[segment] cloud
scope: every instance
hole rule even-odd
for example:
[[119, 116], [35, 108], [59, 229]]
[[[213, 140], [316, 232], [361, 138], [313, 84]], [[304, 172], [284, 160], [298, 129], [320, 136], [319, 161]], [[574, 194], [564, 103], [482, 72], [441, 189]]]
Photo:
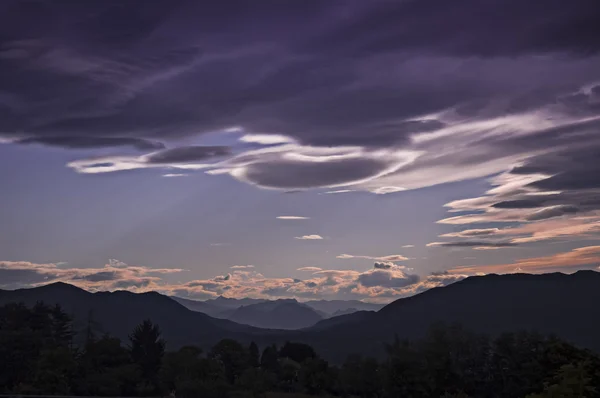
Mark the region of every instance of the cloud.
[[377, 269], [392, 269], [397, 267], [395, 263], [391, 262], [375, 262], [374, 264], [374, 268]]
[[361, 274], [358, 278], [358, 282], [365, 287], [373, 287], [400, 288], [415, 284], [419, 281], [419, 277], [416, 275], [409, 275], [400, 270], [380, 269], [375, 269], [373, 271]]
[[391, 262], [404, 261], [409, 260], [409, 258], [399, 254], [383, 256], [369, 256], [359, 255], [342, 254], [335, 257], [341, 259], [350, 259], [354, 258], [374, 260], [384, 262]]
[[117, 156], [99, 157], [69, 162], [68, 166], [80, 173], [92, 174], [103, 173], [108, 173], [118, 171], [151, 168], [158, 168], [192, 170], [211, 168], [210, 164], [205, 164], [200, 162], [229, 155], [230, 151], [228, 147], [218, 146], [190, 146], [186, 147], [171, 148], [153, 152], [140, 156]]
[[406, 245], [400, 246], [403, 248], [414, 248], [415, 246], [411, 244]]
[[45, 263], [41, 264], [21, 261], [0, 261], [0, 286], [7, 288], [34, 286], [44, 283], [62, 281], [90, 290], [113, 290], [126, 288], [134, 291], [138, 288], [156, 288], [161, 280], [161, 275], [183, 272], [183, 269], [173, 268], [160, 269], [137, 266], [131, 266], [117, 260], [110, 260], [103, 268], [84, 268], [68, 267], [64, 264], [54, 263]]
[[[383, 194], [490, 176], [491, 189], [478, 197], [457, 200], [446, 205], [453, 214], [438, 223], [466, 228], [441, 235], [473, 242], [446, 242], [445, 246], [499, 247], [496, 241], [519, 245], [549, 240], [573, 240], [597, 237], [600, 218], [600, 168], [597, 159], [600, 148], [600, 50], [596, 0], [554, 1], [541, 7], [518, 0], [463, 1], [459, 12], [445, 0], [391, 2], [377, 0], [344, 5], [344, 13], [328, 2], [298, 11], [285, 5], [247, 7], [243, 3], [207, 8], [192, 2], [154, 3], [143, 9], [128, 3], [116, 10], [100, 0], [88, 0], [84, 8], [67, 7], [61, 3], [18, 3], [1, 13], [0, 24], [11, 27], [11, 34], [0, 38], [0, 142], [4, 145], [36, 144], [74, 149], [78, 157], [66, 165], [77, 172], [92, 174], [152, 168], [167, 176], [176, 176], [183, 170], [200, 170], [220, 178], [229, 177], [260, 188], [290, 191], [317, 189], [330, 193], [359, 191]], [[58, 19], [79, 23], [54, 25], [47, 22], [32, 30], [29, 21], [50, 21]], [[379, 261], [396, 261], [381, 257], [351, 256]], [[277, 35], [273, 35], [272, 21], [279, 21]], [[221, 26], [240, 21], [225, 33]], [[117, 148], [108, 157], [105, 147]], [[131, 148], [145, 152], [131, 156]], [[485, 239], [487, 246], [471, 246]]]
[[263, 145], [269, 145], [284, 144], [295, 143], [295, 140], [290, 137], [285, 136], [277, 134], [246, 134], [240, 138], [240, 141], [248, 143], [257, 143]]
[[568, 214], [573, 214], [578, 212], [581, 210], [577, 207], [572, 205], [559, 205], [557, 206], [543, 208], [527, 216], [526, 219], [528, 221], [536, 221], [543, 220], [551, 218], [558, 217]]
[[295, 239], [306, 240], [321, 240], [324, 238], [319, 235], [311, 234], [313, 235], [306, 235], [299, 237], [295, 237]]
[[484, 229], [473, 229], [465, 230], [457, 232], [447, 233], [439, 236], [442, 237], [455, 237], [466, 238], [495, 235], [499, 233], [501, 229], [495, 228], [486, 228]]
[[13, 142], [20, 144], [36, 144], [76, 149], [86, 149], [112, 147], [121, 147], [128, 146], [133, 147], [139, 150], [151, 150], [162, 149], [165, 147], [162, 143], [141, 138], [119, 137], [96, 137], [74, 136], [52, 136], [50, 137], [30, 137], [17, 139]]
[[457, 241], [453, 242], [432, 242], [427, 244], [428, 247], [443, 247], [466, 248], [485, 249], [496, 248], [500, 248], [513, 247], [519, 245], [513, 242], [506, 242], [484, 241]]
[[444, 237], [456, 237], [465, 238], [483, 236], [487, 238], [501, 238], [515, 244], [520, 244], [559, 239], [578, 240], [587, 239], [598, 235], [600, 222], [600, 190], [596, 187], [600, 170], [592, 160], [600, 148], [600, 140], [596, 139], [575, 141], [568, 141], [569, 134], [579, 134], [585, 139], [587, 129], [591, 125], [583, 123], [584, 127], [578, 126], [572, 130], [547, 132], [554, 135], [560, 144], [556, 151], [547, 151], [529, 158], [506, 172], [494, 177], [490, 181], [493, 187], [480, 197], [455, 201], [447, 204], [451, 211], [459, 211], [465, 214], [440, 220], [443, 224], [466, 225], [477, 223], [512, 223], [517, 225], [501, 228], [467, 229], [442, 235]]
[[254, 265], [238, 265], [230, 267], [232, 269], [250, 269], [254, 268]]
[[217, 157], [227, 156], [231, 154], [231, 151], [229, 147], [221, 146], [189, 146], [187, 147], [183, 147], [167, 149], [152, 153], [144, 157], [145, 162], [151, 164], [192, 163], [202, 161]]
[[297, 216], [278, 216], [277, 219], [288, 220], [304, 220], [309, 219], [309, 217]]
[[338, 194], [343, 193], [356, 192], [353, 190], [348, 189], [344, 189], [342, 190], [337, 190], [324, 192], [324, 194]]
[[167, 178], [178, 177], [184, 177], [188, 176], [188, 174], [174, 173], [171, 173], [167, 174], [163, 174], [163, 177], [169, 177]]
[[536, 273], [552, 271], [558, 269], [563, 270], [574, 269], [583, 266], [595, 266], [600, 260], [600, 246], [585, 246], [568, 251], [547, 256], [521, 259], [513, 263], [484, 265], [464, 266], [454, 268], [450, 270], [452, 273], [469, 274], [474, 274], [478, 272], [491, 273], [509, 273], [519, 269], [519, 272]]
[[[249, 9], [238, 1], [226, 9], [179, 2], [156, 3], [141, 10], [132, 3], [115, 10], [101, 0], [89, 0], [84, 9], [41, 3], [29, 6], [20, 3], [2, 13], [0, 23], [11, 26], [11, 34], [0, 39], [0, 142], [35, 143], [78, 149], [131, 147], [149, 151], [160, 149], [162, 143], [181, 145], [176, 151], [149, 158], [115, 155], [102, 160], [82, 159], [69, 163], [78, 172], [99, 173], [152, 167], [192, 166], [223, 174], [259, 187], [285, 190], [325, 188], [332, 192], [359, 190], [382, 194], [491, 175], [509, 170], [519, 163], [550, 156], [575, 145], [593, 142], [599, 107], [598, 85], [600, 61], [595, 1], [558, 2], [540, 8], [517, 0], [494, 0], [484, 6], [476, 0], [466, 0], [456, 16], [445, 1], [394, 2], [378, 1], [345, 5], [343, 14], [334, 4], [324, 3], [298, 13], [282, 5]], [[557, 171], [531, 186], [539, 189], [598, 189], [595, 170], [574, 166], [581, 158], [557, 160]], [[206, 150], [184, 146], [220, 132], [240, 136], [231, 147], [231, 158], [210, 167], [204, 164]], [[31, 20], [67, 20], [81, 23], [30, 29], [23, 16]], [[498, 207], [505, 207], [518, 198], [497, 198]], [[241, 21], [226, 33], [220, 28], [232, 20]], [[270, 21], [281, 21], [275, 36]], [[420, 29], [424, 26], [438, 26], [436, 30]]]
[[315, 272], [322, 271], [322, 269], [318, 267], [302, 267], [297, 269], [297, 271]]

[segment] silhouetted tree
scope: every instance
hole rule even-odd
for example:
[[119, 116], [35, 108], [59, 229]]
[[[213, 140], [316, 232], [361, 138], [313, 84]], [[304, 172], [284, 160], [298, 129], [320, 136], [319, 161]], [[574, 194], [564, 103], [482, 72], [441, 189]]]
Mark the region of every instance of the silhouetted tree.
[[316, 353], [312, 347], [304, 343], [286, 342], [282, 347], [279, 353], [280, 357], [284, 358], [288, 358], [296, 362], [301, 363], [306, 360], [316, 358]]
[[159, 326], [154, 324], [149, 320], [145, 320], [134, 329], [133, 333], [129, 336], [130, 344], [130, 352], [132, 360], [141, 369], [142, 378], [145, 383], [141, 388], [150, 393], [157, 393], [159, 388], [158, 374], [163, 356], [165, 351], [165, 341], [161, 338], [161, 334]]
[[334, 377], [327, 361], [319, 358], [307, 358], [301, 365], [298, 377], [301, 384], [307, 393], [312, 394], [316, 394], [331, 391], [334, 384]]
[[209, 357], [219, 362], [223, 366], [227, 382], [233, 385], [240, 376], [248, 364], [248, 352], [239, 342], [229, 339], [222, 340], [213, 347], [209, 353]]
[[279, 374], [280, 371], [279, 354], [277, 347], [274, 345], [270, 345], [272, 346], [268, 346], [264, 349], [260, 359], [260, 367], [265, 370], [269, 371], [275, 374]]
[[339, 378], [339, 390], [346, 395], [363, 397], [368, 398], [376, 398], [381, 396], [383, 392], [382, 385], [383, 381], [379, 363], [374, 358], [369, 358], [363, 359], [361, 356], [353, 355], [346, 359], [340, 371]]
[[254, 367], [259, 367], [260, 365], [260, 358], [259, 349], [255, 342], [251, 342], [249, 346], [248, 352], [249, 354], [249, 366]]
[[547, 383], [544, 389], [541, 393], [537, 394], [528, 395], [527, 398], [587, 398], [595, 396], [597, 389], [593, 382], [586, 363], [564, 364], [559, 370], [557, 374], [553, 379], [551, 383]]

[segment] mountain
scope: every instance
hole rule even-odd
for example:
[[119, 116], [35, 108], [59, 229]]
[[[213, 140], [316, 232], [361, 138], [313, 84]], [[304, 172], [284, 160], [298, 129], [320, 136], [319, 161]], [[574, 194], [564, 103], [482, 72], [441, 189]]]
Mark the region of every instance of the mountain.
[[326, 314], [329, 316], [336, 316], [358, 311], [377, 311], [384, 307], [384, 304], [380, 304], [368, 303], [356, 300], [310, 300], [303, 303], [316, 310]]
[[176, 301], [185, 307], [193, 311], [201, 312], [210, 315], [214, 312], [218, 312], [222, 311], [222, 308], [216, 306], [206, 302], [207, 301], [200, 301], [187, 299], [174, 296], [170, 296], [170, 298]]
[[597, 306], [600, 301], [600, 273], [592, 271], [579, 271], [573, 274], [556, 273], [535, 275], [523, 274], [492, 275], [471, 277], [445, 287], [435, 288], [414, 296], [397, 300], [375, 313], [356, 313], [323, 321], [305, 331], [301, 338], [327, 357], [340, 361], [352, 350], [363, 354], [376, 355], [382, 352], [382, 342], [392, 340], [396, 334], [399, 338], [417, 339], [425, 335], [431, 325], [441, 322], [448, 324], [458, 323], [470, 330], [494, 335], [522, 330], [531, 330], [546, 334], [553, 334], [582, 347], [600, 351], [600, 320]]
[[0, 305], [10, 302], [22, 302], [29, 306], [41, 301], [51, 305], [60, 304], [66, 312], [74, 317], [76, 330], [84, 330], [90, 318], [103, 328], [99, 332], [106, 332], [126, 342], [129, 334], [135, 326], [145, 319], [150, 319], [159, 325], [171, 349], [188, 344], [195, 344], [203, 346], [211, 345], [223, 338], [228, 337], [246, 341], [253, 339], [257, 334], [261, 337], [267, 336], [271, 332], [244, 325], [240, 325], [228, 320], [216, 319], [202, 313], [191, 311], [170, 298], [155, 292], [137, 294], [125, 291], [91, 293], [66, 283], [54, 283], [40, 287], [9, 291], [0, 289]]
[[[230, 319], [238, 308], [252, 305], [280, 301], [276, 300], [253, 299], [249, 298], [238, 299], [219, 296], [218, 298], [204, 301], [199, 301], [176, 297], [172, 298], [189, 309], [195, 311], [202, 312], [213, 317], [224, 319]], [[385, 305], [379, 304], [366, 303], [356, 300], [313, 300], [302, 303], [313, 309], [322, 318], [343, 315], [358, 311], [377, 311]]]
[[269, 300], [262, 299], [242, 298], [243, 299], [228, 298], [220, 296], [215, 299], [206, 300], [205, 303], [210, 304], [223, 309], [236, 309], [240, 307], [249, 305], [262, 303]]
[[[377, 312], [359, 312], [323, 320], [308, 328], [300, 330], [267, 330], [239, 324], [228, 320], [216, 319], [202, 313], [189, 310], [171, 298], [155, 293], [134, 294], [126, 291], [90, 293], [70, 285], [57, 283], [37, 288], [12, 291], [0, 291], [0, 305], [13, 301], [21, 301], [31, 305], [40, 300], [50, 303], [59, 303], [78, 320], [79, 330], [84, 327], [91, 309], [94, 321], [104, 326], [105, 331], [126, 341], [128, 333], [142, 320], [148, 318], [159, 324], [171, 350], [186, 344], [196, 344], [204, 348], [223, 338], [233, 338], [245, 343], [254, 340], [260, 347], [289, 340], [311, 344], [324, 358], [340, 363], [348, 355], [354, 353], [376, 356], [383, 352], [383, 342], [391, 341], [394, 337], [414, 339], [424, 336], [432, 325], [439, 322], [460, 323], [467, 329], [492, 335], [523, 330], [534, 330], [544, 334], [554, 334], [576, 345], [600, 352], [600, 320], [597, 307], [600, 300], [600, 273], [592, 271], [580, 271], [569, 275], [558, 273], [535, 275], [524, 274], [492, 275], [471, 277], [445, 287], [435, 288], [411, 297], [397, 300]], [[255, 322], [262, 317], [282, 316], [292, 322], [291, 312], [306, 308], [303, 304], [284, 301], [269, 302], [262, 306], [255, 304], [244, 307], [236, 317], [246, 322]]]
[[375, 312], [373, 311], [356, 311], [349, 313], [327, 318], [320, 321], [313, 326], [307, 329], [312, 332], [319, 330], [325, 330], [333, 327], [338, 325], [342, 325], [345, 327], [351, 327], [352, 324], [358, 323], [369, 320], [374, 316]]
[[300, 303], [293, 299], [280, 299], [282, 300], [269, 301], [240, 307], [227, 318], [235, 322], [263, 328], [276, 329], [302, 329], [314, 325], [322, 319], [322, 318], [315, 310], [304, 304]]

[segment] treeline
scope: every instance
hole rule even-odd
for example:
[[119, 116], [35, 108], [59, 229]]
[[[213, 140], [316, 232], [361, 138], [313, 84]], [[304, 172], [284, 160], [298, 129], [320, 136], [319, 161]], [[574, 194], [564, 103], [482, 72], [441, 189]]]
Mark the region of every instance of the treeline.
[[386, 357], [379, 359], [351, 356], [340, 366], [334, 366], [319, 356], [310, 345], [288, 342], [281, 346], [258, 347], [255, 343], [245, 346], [233, 340], [222, 340], [206, 352], [191, 346], [167, 353], [158, 325], [146, 320], [134, 329], [125, 345], [118, 339], [107, 335], [97, 336], [90, 325], [84, 330], [85, 340], [75, 345], [71, 318], [58, 306], [52, 307], [39, 303], [30, 308], [22, 304], [10, 304], [0, 307], [0, 392], [11, 394], [36, 394], [114, 396], [163, 396], [173, 394], [178, 397], [262, 397], [268, 392], [297, 393], [351, 397], [393, 398], [400, 397], [511, 397], [519, 398], [556, 397], [600, 397], [600, 360], [596, 354], [575, 347], [559, 339], [527, 332], [506, 334], [493, 339], [466, 331], [457, 326], [436, 326], [420, 341], [412, 342], [397, 340], [386, 346]]

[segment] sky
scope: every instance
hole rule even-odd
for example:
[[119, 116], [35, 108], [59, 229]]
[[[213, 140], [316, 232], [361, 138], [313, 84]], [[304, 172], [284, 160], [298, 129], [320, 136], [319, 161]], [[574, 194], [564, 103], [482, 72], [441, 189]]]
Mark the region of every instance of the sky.
[[516, 0], [241, 1], [199, 2], [190, 0], [108, 1], [7, 0], [0, 2], [0, 287], [13, 289], [63, 281], [91, 290], [153, 290], [189, 298], [242, 297], [317, 299], [355, 299], [385, 303], [473, 275], [520, 272], [571, 272], [600, 266], [600, 5], [597, 0], [527, 2]]

